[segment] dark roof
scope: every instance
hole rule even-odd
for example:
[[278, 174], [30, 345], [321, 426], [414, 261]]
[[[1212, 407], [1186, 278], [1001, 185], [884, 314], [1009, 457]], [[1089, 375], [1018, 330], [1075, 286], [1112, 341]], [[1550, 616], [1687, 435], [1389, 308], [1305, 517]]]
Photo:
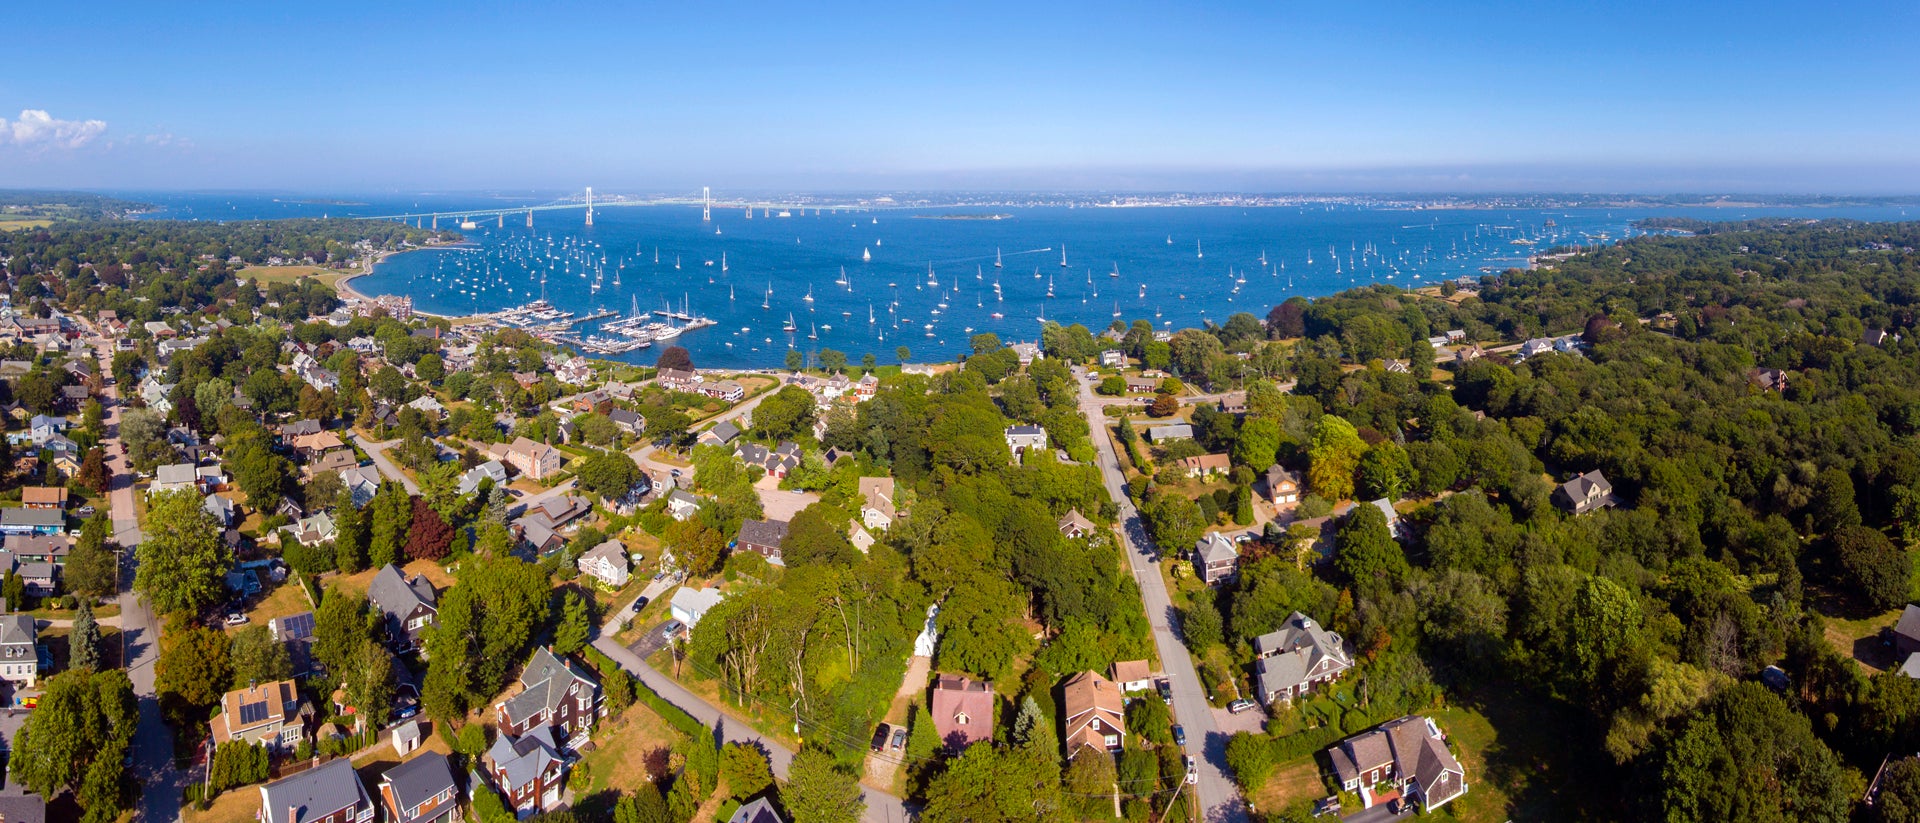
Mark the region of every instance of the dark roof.
[[450, 763], [446, 756], [437, 752], [428, 751], [389, 769], [382, 777], [383, 784], [389, 786], [398, 807], [403, 810], [415, 807], [442, 792], [456, 788]]
[[313, 612], [309, 611], [276, 619], [275, 631], [281, 641], [307, 639], [313, 637], [315, 616]]
[[789, 525], [786, 521], [763, 520], [747, 520], [742, 523], [738, 536], [738, 543], [775, 547], [781, 547], [788, 532]]
[[1894, 629], [1895, 633], [1908, 638], [1920, 640], [1920, 606], [1909, 604], [1905, 608]]
[[407, 581], [396, 565], [389, 564], [379, 569], [369, 586], [368, 593], [370, 600], [383, 611], [397, 619], [402, 619], [420, 605], [437, 608], [437, 596], [430, 582], [419, 576]]
[[[336, 811], [354, 806], [371, 806], [371, 801], [349, 759], [339, 758], [262, 787], [262, 801], [261, 816], [264, 823], [302, 823], [319, 819]], [[288, 819], [288, 810], [296, 810], [297, 819]]]

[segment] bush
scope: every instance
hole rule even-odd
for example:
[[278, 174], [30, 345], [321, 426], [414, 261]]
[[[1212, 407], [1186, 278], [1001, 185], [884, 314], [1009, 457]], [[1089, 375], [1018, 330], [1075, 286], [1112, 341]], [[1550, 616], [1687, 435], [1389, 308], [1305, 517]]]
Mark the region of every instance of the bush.
[[1230, 737], [1225, 749], [1225, 756], [1228, 767], [1232, 770], [1243, 792], [1252, 794], [1262, 787], [1272, 772], [1275, 763], [1272, 740], [1262, 735], [1241, 732]]

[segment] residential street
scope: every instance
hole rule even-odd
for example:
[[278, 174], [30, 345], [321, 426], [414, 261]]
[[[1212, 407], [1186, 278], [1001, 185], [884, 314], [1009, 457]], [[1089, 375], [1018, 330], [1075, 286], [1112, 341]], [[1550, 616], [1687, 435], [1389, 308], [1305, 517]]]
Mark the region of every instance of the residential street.
[[[1095, 431], [1092, 438], [1099, 454], [1101, 473], [1108, 492], [1119, 508], [1119, 525], [1132, 572], [1138, 582], [1164, 672], [1171, 681], [1176, 720], [1184, 726], [1189, 740], [1189, 753], [1197, 755], [1200, 775], [1196, 789], [1205, 822], [1214, 823], [1245, 823], [1248, 813], [1224, 767], [1225, 734], [1218, 729], [1212, 707], [1208, 703], [1190, 656], [1175, 633], [1173, 609], [1161, 574], [1152, 558], [1153, 550], [1140, 516], [1125, 492], [1125, 484], [1101, 408], [1108, 403], [1095, 396], [1084, 372], [1077, 373], [1081, 383], [1081, 410]], [[1183, 555], [1189, 547], [1166, 547], [1171, 556]]]
[[355, 443], [365, 451], [383, 476], [389, 480], [400, 482], [409, 495], [416, 495], [420, 493], [418, 485], [408, 477], [386, 456], [385, 451], [399, 441], [395, 440], [380, 442], [371, 441], [356, 433], [352, 435]]
[[[109, 384], [103, 389], [101, 401], [105, 407], [106, 436], [102, 443], [113, 482], [109, 498], [110, 514], [116, 541], [126, 551], [121, 564], [124, 589], [120, 596], [123, 657], [139, 703], [140, 721], [133, 742], [131, 779], [142, 788], [135, 818], [148, 823], [180, 819], [182, 776], [173, 766], [172, 734], [161, 718], [155, 686], [155, 665], [159, 650], [160, 623], [146, 603], [131, 591], [131, 583], [136, 563], [133, 551], [142, 539], [138, 521], [132, 472], [120, 450], [118, 386]], [[100, 348], [100, 367], [103, 375], [111, 375], [112, 348], [103, 344]]]

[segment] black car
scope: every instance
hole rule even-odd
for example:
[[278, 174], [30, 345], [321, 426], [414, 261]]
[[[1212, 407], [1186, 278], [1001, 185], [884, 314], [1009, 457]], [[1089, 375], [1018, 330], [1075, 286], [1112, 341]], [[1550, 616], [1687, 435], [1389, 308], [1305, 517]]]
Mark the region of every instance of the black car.
[[635, 600], [631, 607], [631, 610], [634, 614], [639, 612], [649, 603], [649, 598], [642, 596]]
[[874, 752], [880, 752], [884, 750], [890, 737], [890, 730], [888, 724], [882, 722], [876, 729], [870, 743], [870, 750]]
[[1181, 725], [1176, 724], [1172, 726], [1172, 732], [1173, 740], [1176, 746], [1183, 747], [1186, 745], [1186, 736]]
[[1160, 679], [1156, 684], [1157, 689], [1164, 702], [1170, 704], [1172, 701], [1172, 690], [1170, 680], [1166, 679]]

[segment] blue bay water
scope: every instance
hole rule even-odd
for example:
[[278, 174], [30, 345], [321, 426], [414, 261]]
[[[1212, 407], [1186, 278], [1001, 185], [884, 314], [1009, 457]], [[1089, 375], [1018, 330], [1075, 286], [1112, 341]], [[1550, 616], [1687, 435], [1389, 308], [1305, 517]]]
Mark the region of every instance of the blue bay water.
[[[717, 209], [706, 223], [697, 207], [639, 206], [599, 208], [590, 228], [579, 211], [539, 212], [529, 230], [520, 215], [480, 222], [461, 246], [398, 254], [352, 285], [365, 294], [409, 294], [418, 310], [449, 315], [493, 312], [544, 297], [566, 312], [687, 309], [717, 322], [671, 341], [688, 348], [701, 367], [779, 366], [790, 347], [812, 354], [825, 347], [890, 363], [901, 345], [918, 361], [949, 359], [967, 350], [970, 335], [992, 331], [1006, 341], [1037, 340], [1042, 318], [1101, 330], [1114, 320], [1146, 319], [1167, 330], [1223, 322], [1236, 311], [1260, 315], [1292, 295], [1319, 296], [1378, 281], [1409, 288], [1524, 264], [1527, 254], [1558, 244], [1589, 244], [1624, 237], [1630, 220], [1657, 215], [1723, 220], [1784, 216], [1902, 220], [1899, 208], [1393, 209], [1352, 206], [1119, 208], [1010, 207], [772, 215]], [[487, 198], [440, 195], [321, 203], [243, 196], [194, 195], [172, 202], [141, 195], [168, 208], [156, 216], [216, 219], [394, 213], [419, 208], [490, 208]], [[664, 344], [611, 358], [650, 364]], [[602, 320], [575, 327], [592, 335]], [[797, 331], [781, 330], [791, 316]]]

